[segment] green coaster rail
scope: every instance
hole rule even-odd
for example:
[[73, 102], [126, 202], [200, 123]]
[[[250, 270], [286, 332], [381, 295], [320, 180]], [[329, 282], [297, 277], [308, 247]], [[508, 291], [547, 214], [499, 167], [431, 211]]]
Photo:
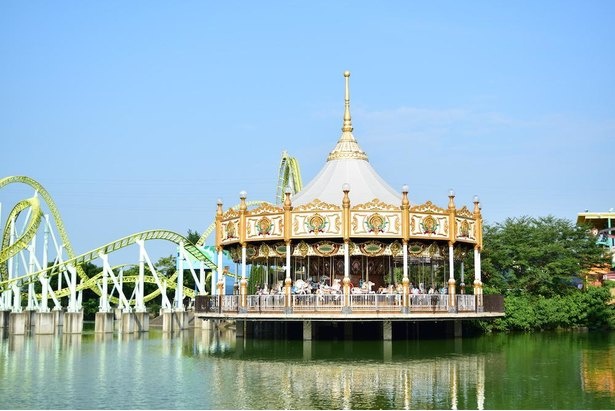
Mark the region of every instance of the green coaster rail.
[[[20, 183], [28, 185], [34, 189], [37, 194], [33, 197], [19, 202], [10, 212], [2, 235], [2, 247], [0, 251], [0, 292], [8, 289], [15, 282], [22, 284], [37, 281], [40, 274], [47, 272], [48, 276], [59, 275], [69, 264], [74, 266], [81, 281], [76, 290], [90, 289], [100, 296], [100, 291], [96, 285], [100, 275], [89, 278], [80, 265], [99, 258], [99, 253], [109, 254], [133, 244], [138, 240], [164, 240], [172, 242], [178, 245], [182, 243], [186, 252], [192, 256], [195, 260], [203, 262], [208, 269], [216, 270], [217, 266], [196, 246], [183, 236], [172, 231], [159, 229], [140, 232], [120, 239], [77, 256], [74, 252], [66, 231], [58, 209], [52, 198], [42, 185], [32, 178], [25, 176], [11, 176], [0, 179], [0, 189], [10, 184]], [[38, 195], [43, 198], [49, 209], [54, 221], [68, 258], [45, 269], [33, 272], [8, 280], [8, 260], [16, 255], [22, 250], [27, 248], [39, 228], [43, 216]], [[11, 222], [27, 209], [32, 210], [23, 233], [10, 245]], [[165, 279], [169, 289], [175, 289], [174, 281], [177, 277], [177, 272], [170, 277], [160, 276]], [[159, 289], [143, 297], [145, 302], [149, 301], [161, 294]], [[58, 297], [68, 295], [70, 289], [66, 288], [55, 292]], [[138, 276], [127, 276], [122, 280], [126, 283], [135, 282]], [[184, 287], [184, 295], [194, 296], [194, 290]], [[145, 276], [145, 283], [155, 283], [154, 276]], [[111, 297], [110, 302], [118, 303], [117, 297]]]

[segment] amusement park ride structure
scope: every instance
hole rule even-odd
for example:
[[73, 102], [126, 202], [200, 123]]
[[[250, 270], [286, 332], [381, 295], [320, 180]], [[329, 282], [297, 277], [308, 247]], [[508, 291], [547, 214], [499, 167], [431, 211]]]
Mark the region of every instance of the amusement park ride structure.
[[[82, 298], [84, 290], [91, 290], [99, 296], [99, 313], [110, 314], [115, 310], [126, 314], [147, 312], [146, 303], [159, 297], [162, 312], [176, 312], [184, 310], [184, 299], [207, 294], [206, 285], [207, 274], [217, 269], [206, 253], [205, 244], [215, 227], [215, 222], [206, 228], [195, 245], [180, 234], [167, 230], [151, 230], [135, 233], [81, 254], [75, 253], [55, 202], [45, 188], [35, 179], [25, 176], [11, 176], [0, 179], [0, 191], [11, 184], [29, 186], [34, 192], [32, 197], [19, 201], [4, 220], [0, 201], [0, 222], [3, 226], [0, 256], [0, 327], [8, 327], [11, 314], [28, 313], [24, 321], [18, 321], [19, 325], [11, 328], [15, 333], [26, 332], [25, 328], [34, 325], [37, 321], [31, 317], [37, 313], [54, 313], [55, 326], [62, 324], [61, 313], [67, 313], [82, 316]], [[156, 240], [172, 243], [177, 247], [177, 270], [169, 277], [155, 268], [147, 249], [146, 244]], [[284, 152], [280, 164], [279, 185], [301, 189], [301, 180], [297, 161]], [[116, 251], [135, 249], [133, 261], [111, 265], [110, 260]], [[87, 263], [96, 263], [103, 268], [97, 275], [88, 276], [82, 267]], [[190, 271], [194, 287], [184, 286], [184, 271]], [[145, 284], [156, 284], [155, 290], [145, 295]], [[138, 275], [127, 275], [123, 272], [138, 267]], [[81, 328], [78, 320], [73, 330], [80, 333]], [[253, 201], [249, 204], [260, 205], [263, 201]], [[55, 277], [55, 289], [51, 287], [51, 280]], [[169, 298], [169, 292], [174, 292], [173, 299]], [[62, 298], [68, 302], [62, 307]], [[54, 326], [44, 328], [50, 331]]]

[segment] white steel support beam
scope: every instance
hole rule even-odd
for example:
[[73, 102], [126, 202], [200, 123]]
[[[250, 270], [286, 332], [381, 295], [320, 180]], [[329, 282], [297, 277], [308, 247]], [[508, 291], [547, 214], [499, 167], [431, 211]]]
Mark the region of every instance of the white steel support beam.
[[[36, 260], [35, 256], [36, 248], [36, 235], [34, 235], [31, 242], [30, 246], [28, 247], [29, 255], [28, 270], [28, 274], [32, 273], [36, 271], [35, 266]], [[28, 282], [28, 300], [26, 310], [34, 310], [38, 308], [38, 302], [36, 301], [34, 285], [35, 285], [33, 281]]]
[[176, 291], [175, 306], [175, 310], [183, 311], [183, 285], [184, 257], [182, 254], [183, 246], [184, 248], [183, 242], [180, 241], [179, 247], [178, 260], [178, 271]]
[[[166, 283], [163, 283], [158, 275], [157, 271], [153, 265], [150, 258], [145, 250], [144, 257], [146, 262], [151, 273], [155, 280], [155, 281], [161, 292], [162, 300], [162, 308], [166, 310], [171, 310], [172, 305], [168, 298], [166, 291], [167, 291]], [[144, 240], [136, 240], [136, 242], [140, 247], [144, 247]]]
[[135, 287], [134, 291], [136, 292], [135, 297], [135, 312], [142, 313], [146, 312], [146, 309], [144, 301], [144, 288], [145, 266], [145, 256], [146, 252], [145, 250], [144, 243], [139, 245], [139, 272], [138, 281]]
[[[106, 313], [111, 312], [111, 308], [108, 299], [108, 280], [109, 276], [107, 270], [103, 268], [102, 281], [99, 288], [100, 288], [101, 294], [99, 302], [99, 312]], [[99, 252], [100, 259], [102, 259], [103, 252]]]
[[76, 288], [77, 284], [77, 274], [76, 269], [72, 264], [67, 264], [66, 267], [67, 271], [71, 274], [68, 283], [69, 291], [70, 291], [68, 304], [67, 311], [73, 313], [78, 312], [78, 305]]
[[41, 312], [49, 312], [48, 304], [49, 286], [49, 281], [47, 276], [48, 258], [49, 232], [48, 222], [49, 216], [47, 213], [44, 217], [45, 219], [43, 245], [42, 258], [43, 272], [39, 277], [42, 287], [42, 291], [40, 309]]
[[[123, 312], [131, 312], [131, 308], [128, 301], [125, 296], [122, 289], [121, 284], [121, 280], [122, 270], [120, 274], [120, 279], [116, 277], [109, 263], [107, 255], [99, 251], [99, 256], [103, 262], [103, 276], [105, 277], [110, 276], [118, 293], [119, 298], [121, 307]], [[108, 306], [108, 302], [106, 302], [107, 308]], [[104, 297], [105, 299], [108, 297]], [[110, 312], [110, 306], [109, 309]]]
[[204, 269], [203, 262], [200, 263], [201, 269], [201, 274], [200, 279], [197, 277], [195, 269], [189, 256], [184, 247], [180, 247], [180, 258], [182, 258], [188, 263], [188, 267], [191, 273], [193, 279], [197, 287], [197, 290], [200, 295], [205, 295], [205, 284]]

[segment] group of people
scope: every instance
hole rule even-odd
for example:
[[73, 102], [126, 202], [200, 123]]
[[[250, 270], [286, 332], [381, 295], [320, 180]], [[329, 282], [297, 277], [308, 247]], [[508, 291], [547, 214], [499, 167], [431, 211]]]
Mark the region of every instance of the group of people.
[[[309, 294], [316, 293], [335, 294], [343, 292], [340, 279], [334, 279], [332, 285], [327, 284], [326, 277], [317, 282], [310, 277], [307, 280], [299, 279], [293, 283], [291, 290], [292, 294]], [[403, 294], [403, 286], [399, 283], [395, 285], [391, 284], [386, 287], [382, 286], [376, 291], [371, 290], [375, 283], [369, 281], [359, 280], [359, 287], [353, 287], [351, 283], [351, 293], [358, 293], [398, 294]], [[437, 288], [432, 285], [427, 290], [422, 282], [417, 285], [410, 283], [409, 288], [411, 295], [432, 294], [448, 294], [448, 289], [444, 286]], [[269, 288], [267, 284], [257, 289], [257, 295], [274, 295], [284, 293], [284, 283], [281, 279], [276, 285]]]

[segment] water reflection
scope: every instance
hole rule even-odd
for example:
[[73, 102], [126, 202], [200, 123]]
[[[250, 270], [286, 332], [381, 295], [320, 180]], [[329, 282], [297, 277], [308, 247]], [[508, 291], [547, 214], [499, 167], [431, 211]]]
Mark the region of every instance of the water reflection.
[[[485, 354], [460, 355], [454, 351], [463, 349], [453, 341], [433, 342], [440, 355], [433, 357], [433, 349], [428, 356], [419, 345], [405, 342], [371, 341], [270, 341], [236, 338], [232, 332], [214, 329], [201, 331], [200, 335], [195, 335], [195, 346], [200, 347], [194, 354], [219, 359], [237, 359], [234, 381], [234, 402], [217, 404], [221, 407], [246, 408], [302, 408], [306, 409], [401, 408], [468, 408], [483, 409], [485, 398]], [[223, 399], [229, 387], [216, 381], [212, 383], [213, 397]], [[227, 367], [224, 362], [215, 361], [213, 374], [223, 376]]]
[[108, 334], [7, 336], [0, 341], [0, 401], [2, 408], [26, 408], [211, 409], [263, 408], [268, 409], [413, 409], [614, 409], [615, 332], [607, 335], [575, 333], [507, 335], [487, 336], [475, 339], [400, 341], [272, 341], [237, 338], [232, 329], [216, 328], [211, 330], [194, 329], [171, 334], [152, 329], [148, 333]]
[[602, 344], [593, 344], [590, 339], [590, 347], [581, 351], [581, 367], [582, 387], [584, 391], [598, 393], [613, 396], [615, 393], [615, 345], [606, 346]]

